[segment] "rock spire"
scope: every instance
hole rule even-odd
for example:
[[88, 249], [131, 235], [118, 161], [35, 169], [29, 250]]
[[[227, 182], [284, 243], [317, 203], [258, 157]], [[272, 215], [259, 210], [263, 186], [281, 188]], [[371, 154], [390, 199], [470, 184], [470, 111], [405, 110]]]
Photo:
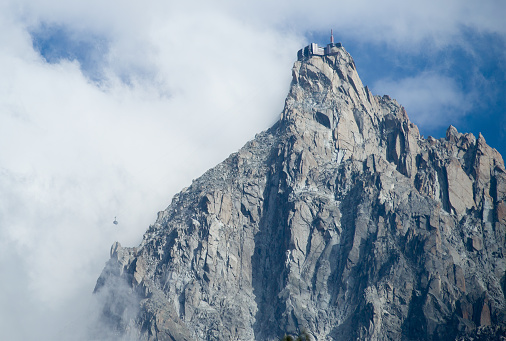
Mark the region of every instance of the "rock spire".
[[111, 250], [111, 257], [97, 282], [95, 293], [103, 298], [103, 321], [114, 337], [148, 340], [278, 340], [284, 333], [297, 334], [304, 330], [315, 340], [454, 340], [503, 333], [506, 322], [505, 277], [506, 173], [501, 155], [487, 145], [484, 138], [460, 133], [452, 126], [443, 139], [422, 138], [402, 106], [388, 96], [375, 96], [362, 84], [351, 56], [341, 47], [334, 47], [332, 55], [312, 56], [294, 62], [292, 83], [279, 121], [176, 195], [167, 209], [159, 213], [155, 223], [148, 228], [139, 247], [126, 248], [115, 242]]

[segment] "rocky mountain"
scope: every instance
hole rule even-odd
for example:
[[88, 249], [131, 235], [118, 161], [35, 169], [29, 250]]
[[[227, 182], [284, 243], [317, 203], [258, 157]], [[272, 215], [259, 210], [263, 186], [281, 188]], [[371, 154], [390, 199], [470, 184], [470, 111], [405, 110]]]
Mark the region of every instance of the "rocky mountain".
[[151, 340], [278, 340], [284, 333], [297, 334], [304, 329], [315, 340], [455, 340], [501, 339], [506, 323], [506, 266], [505, 251], [506, 215], [506, 172], [501, 155], [486, 144], [484, 137], [460, 133], [451, 125], [443, 139], [423, 138], [402, 106], [388, 96], [375, 96], [361, 83], [353, 59], [342, 46], [332, 55], [310, 56], [294, 63], [291, 87], [279, 122], [178, 193], [146, 232], [140, 246], [128, 248], [116, 243], [112, 246], [110, 259], [97, 282], [95, 293], [103, 299], [103, 327], [110, 331], [107, 338]]

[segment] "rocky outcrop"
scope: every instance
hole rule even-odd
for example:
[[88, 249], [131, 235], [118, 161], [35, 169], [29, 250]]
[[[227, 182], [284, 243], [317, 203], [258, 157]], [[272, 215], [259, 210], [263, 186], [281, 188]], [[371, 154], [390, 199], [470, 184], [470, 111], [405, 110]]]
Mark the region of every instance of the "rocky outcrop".
[[147, 231], [139, 247], [125, 248], [116, 243], [111, 249], [111, 258], [96, 284], [95, 292], [104, 298], [103, 322], [114, 336], [144, 340], [276, 340], [285, 333], [296, 334], [305, 329], [315, 340], [444, 340], [474, 338], [502, 333], [506, 324], [505, 278], [506, 173], [501, 155], [487, 145], [484, 138], [458, 132], [450, 126], [444, 139], [422, 138], [402, 106], [387, 96], [374, 96], [360, 81], [352, 57], [341, 47], [337, 55], [314, 57], [294, 63], [292, 84], [279, 122], [180, 192]]

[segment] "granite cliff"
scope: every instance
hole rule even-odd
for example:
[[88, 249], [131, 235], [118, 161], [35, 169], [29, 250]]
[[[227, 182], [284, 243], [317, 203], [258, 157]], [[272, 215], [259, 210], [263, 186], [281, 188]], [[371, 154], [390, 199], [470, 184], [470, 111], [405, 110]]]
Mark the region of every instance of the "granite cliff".
[[180, 192], [149, 228], [138, 247], [122, 247], [118, 242], [112, 246], [111, 257], [97, 282], [95, 293], [103, 299], [103, 327], [110, 331], [106, 338], [154, 340], [277, 340], [285, 333], [296, 334], [305, 329], [314, 340], [470, 340], [502, 335], [506, 321], [506, 262], [505, 258], [506, 208], [506, 173], [501, 155], [486, 144], [484, 137], [461, 133], [449, 126], [445, 139], [423, 138], [402, 107], [388, 96], [375, 96], [362, 84], [351, 56], [341, 47], [333, 56], [314, 56], [295, 62], [291, 87], [279, 121]]

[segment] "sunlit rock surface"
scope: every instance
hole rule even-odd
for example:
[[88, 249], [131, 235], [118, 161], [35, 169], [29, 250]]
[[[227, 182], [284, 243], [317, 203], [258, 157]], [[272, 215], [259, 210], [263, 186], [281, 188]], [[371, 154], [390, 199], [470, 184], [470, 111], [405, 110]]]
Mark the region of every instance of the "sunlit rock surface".
[[97, 282], [95, 293], [103, 298], [103, 324], [110, 330], [109, 339], [174, 340], [276, 340], [285, 333], [296, 334], [304, 329], [316, 340], [477, 340], [503, 334], [506, 322], [505, 281], [506, 173], [501, 155], [486, 144], [484, 137], [460, 133], [450, 126], [444, 139], [422, 138], [402, 106], [387, 96], [374, 96], [361, 82], [352, 58], [342, 47], [336, 56], [316, 56], [294, 63], [292, 84], [279, 122], [181, 191], [147, 231], [139, 247], [125, 248], [117, 243], [111, 248], [111, 258]]

